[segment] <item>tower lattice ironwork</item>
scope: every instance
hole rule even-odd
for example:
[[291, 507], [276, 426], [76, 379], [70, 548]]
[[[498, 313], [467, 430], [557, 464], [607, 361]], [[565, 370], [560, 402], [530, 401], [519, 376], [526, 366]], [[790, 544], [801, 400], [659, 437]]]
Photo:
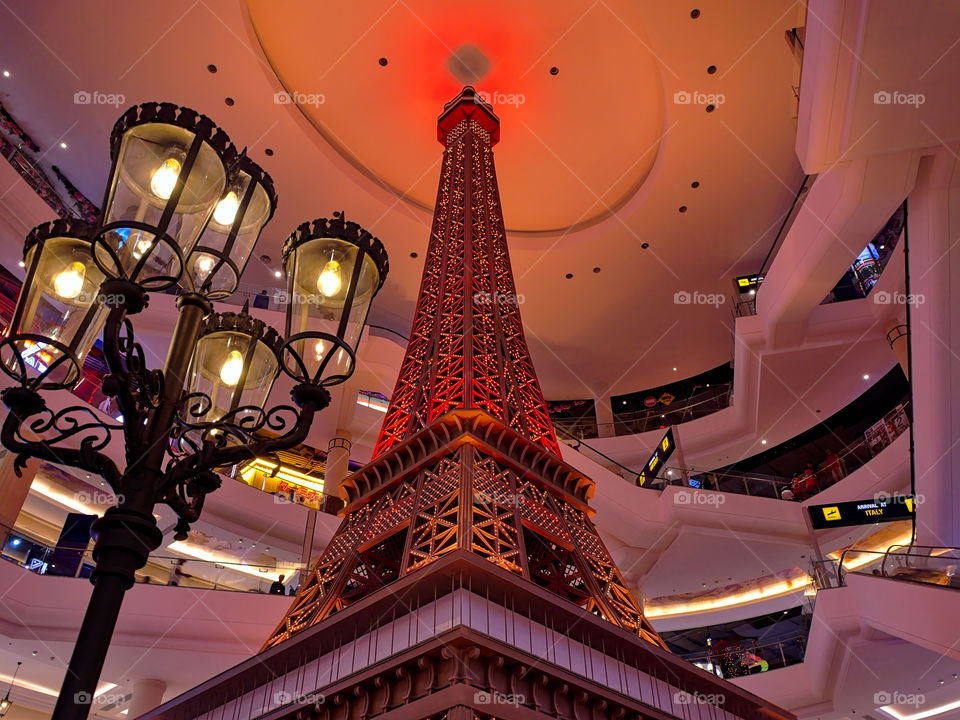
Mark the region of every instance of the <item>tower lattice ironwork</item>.
[[[343, 523], [299, 592], [295, 604], [266, 646], [278, 643], [360, 599], [455, 550], [471, 552], [657, 644], [661, 644], [594, 527], [587, 502], [594, 483], [561, 462], [559, 449], [525, 340], [509, 258], [492, 151], [499, 134], [499, 119], [469, 87], [439, 116], [438, 137], [445, 146], [439, 194], [411, 338], [371, 464], [343, 483], [347, 503]], [[417, 456], [416, 471], [407, 471], [408, 458]]]
[[375, 458], [454, 408], [474, 408], [482, 410], [558, 456], [559, 448], [525, 340], [509, 256], [492, 149], [499, 138], [499, 122], [490, 109], [474, 95], [463, 95], [447, 105], [438, 125], [438, 137], [445, 147], [435, 213], [409, 345], [374, 453]]

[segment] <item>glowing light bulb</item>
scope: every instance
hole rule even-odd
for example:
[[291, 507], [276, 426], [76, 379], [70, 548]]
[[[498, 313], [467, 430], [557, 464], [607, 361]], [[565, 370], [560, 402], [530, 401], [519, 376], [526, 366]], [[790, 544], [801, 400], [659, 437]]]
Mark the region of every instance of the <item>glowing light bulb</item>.
[[85, 275], [85, 266], [79, 262], [73, 262], [67, 269], [62, 271], [55, 276], [53, 283], [54, 289], [57, 294], [63, 298], [72, 299], [79, 295], [83, 288], [83, 283]]
[[331, 297], [337, 294], [340, 290], [342, 286], [342, 276], [340, 263], [331, 259], [326, 265], [318, 277], [317, 286], [319, 291], [326, 297]]
[[215, 259], [213, 256], [205, 254], [200, 254], [195, 263], [196, 268], [201, 274], [206, 275], [211, 271], [215, 263]]
[[220, 378], [223, 383], [230, 387], [236, 386], [240, 379], [243, 369], [243, 356], [238, 350], [232, 350], [229, 354], [220, 371]]
[[151, 239], [144, 239], [137, 242], [132, 256], [136, 259], [139, 259], [150, 250], [153, 244]]
[[169, 199], [172, 194], [181, 170], [181, 164], [176, 158], [168, 158], [162, 163], [158, 169], [152, 173], [150, 186], [152, 192], [161, 199], [165, 200]]
[[314, 350], [315, 350], [317, 360], [319, 361], [323, 359], [324, 354], [326, 350], [326, 346], [325, 342], [321, 339], [316, 342]]
[[236, 217], [236, 214], [239, 208], [239, 200], [236, 192], [230, 191], [220, 200], [213, 214], [213, 218], [218, 224], [227, 226], [232, 225]]

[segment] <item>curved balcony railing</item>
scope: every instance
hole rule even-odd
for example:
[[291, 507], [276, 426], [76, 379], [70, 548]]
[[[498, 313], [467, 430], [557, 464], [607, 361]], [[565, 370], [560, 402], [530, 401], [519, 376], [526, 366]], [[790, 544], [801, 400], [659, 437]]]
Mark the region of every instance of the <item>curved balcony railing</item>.
[[[823, 463], [813, 473], [813, 481], [801, 474], [791, 478], [748, 471], [742, 471], [726, 468], [712, 470], [674, 465], [663, 465], [654, 477], [650, 478], [640, 487], [653, 490], [661, 490], [670, 485], [699, 489], [797, 501], [810, 499], [869, 462], [909, 428], [903, 421], [895, 423], [878, 422], [882, 427], [882, 436], [872, 428], [866, 436], [840, 449], [836, 454], [837, 460]], [[583, 439], [571, 435], [563, 426], [557, 425], [558, 434], [572, 447], [608, 467], [617, 467], [620, 475], [632, 483], [639, 484], [637, 472], [598, 450]], [[899, 417], [906, 418], [907, 403], [903, 403]]]
[[[866, 574], [899, 580], [934, 585], [956, 589], [960, 589], [960, 548], [912, 545], [893, 545], [884, 552], [879, 551], [847, 550], [841, 556], [837, 571], [838, 583], [844, 586], [846, 575], [850, 572]], [[870, 557], [870, 562], [862, 565], [855, 570], [847, 570], [844, 566], [847, 558]]]
[[574, 439], [593, 439], [601, 436], [605, 437], [637, 434], [690, 421], [716, 412], [729, 406], [732, 398], [732, 383], [721, 383], [696, 393], [685, 399], [673, 401], [669, 406], [663, 406], [627, 413], [615, 414], [613, 423], [598, 423], [595, 417], [564, 418], [555, 416], [551, 418], [556, 430]]
[[784, 638], [774, 642], [737, 647], [699, 651], [680, 655], [682, 658], [722, 678], [727, 679], [768, 671], [800, 663], [804, 660], [808, 636], [808, 632]]
[[[272, 594], [289, 594], [296, 585], [304, 565], [298, 561], [268, 560], [261, 556], [248, 562], [239, 559], [235, 562], [205, 560], [184, 556], [155, 554], [150, 556], [147, 565], [137, 573], [137, 582], [191, 588], [243, 592], [271, 593], [271, 588], [282, 574], [287, 582], [282, 593], [275, 587]], [[78, 578], [88, 578], [95, 564], [89, 549], [53, 547], [21, 529], [0, 527], [0, 557], [34, 574]]]

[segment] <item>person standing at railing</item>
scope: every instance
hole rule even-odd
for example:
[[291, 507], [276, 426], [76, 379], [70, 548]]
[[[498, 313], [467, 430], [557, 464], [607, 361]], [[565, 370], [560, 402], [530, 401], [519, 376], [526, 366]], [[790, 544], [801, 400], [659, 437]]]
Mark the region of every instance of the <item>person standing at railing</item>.
[[806, 486], [803, 478], [798, 474], [793, 477], [791, 482], [792, 494], [797, 501], [803, 501], [806, 497]]
[[825, 461], [821, 464], [821, 472], [826, 485], [831, 485], [837, 483], [845, 476], [845, 467], [842, 459], [830, 449], [825, 449]]
[[804, 483], [804, 487], [805, 497], [809, 498], [818, 493], [819, 491], [818, 479], [814, 471], [812, 463], [807, 463], [806, 467], [804, 470], [802, 478]]
[[169, 586], [179, 586], [184, 578], [188, 578], [192, 576], [184, 572], [182, 568], [186, 561], [183, 559], [176, 560], [173, 568], [169, 576], [167, 584]]
[[269, 309], [269, 297], [266, 289], [259, 292], [255, 297], [254, 295], [253, 304], [254, 308], [263, 309]]
[[272, 583], [269, 589], [269, 594], [280, 595], [285, 595], [286, 589], [283, 583], [285, 576], [281, 574], [276, 581]]

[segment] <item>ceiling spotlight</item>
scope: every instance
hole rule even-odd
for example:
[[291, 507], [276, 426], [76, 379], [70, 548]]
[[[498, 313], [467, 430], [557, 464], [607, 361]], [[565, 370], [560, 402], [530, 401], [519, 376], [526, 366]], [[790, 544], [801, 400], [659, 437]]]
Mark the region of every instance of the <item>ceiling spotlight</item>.
[[2, 73], [3, 77], [8, 78], [12, 75], [11, 74], [10, 71], [6, 70], [3, 70]]
[[864, 374], [863, 377], [864, 380], [869, 380], [870, 377], [869, 374]]
[[66, 149], [67, 147], [67, 143], [63, 142], [59, 142], [61, 143], [59, 144], [62, 149]]
[[761, 442], [762, 445], [766, 445], [767, 443], [768, 442], [764, 439], [762, 439]]
[[21, 268], [24, 268], [25, 266], [25, 262], [21, 260], [21, 261], [18, 262], [18, 266]]
[[277, 279], [278, 278], [282, 277], [282, 273], [280, 270], [276, 270], [274, 273], [274, 275]]
[[677, 372], [677, 368], [675, 367], [673, 367], [673, 371], [676, 372]]

